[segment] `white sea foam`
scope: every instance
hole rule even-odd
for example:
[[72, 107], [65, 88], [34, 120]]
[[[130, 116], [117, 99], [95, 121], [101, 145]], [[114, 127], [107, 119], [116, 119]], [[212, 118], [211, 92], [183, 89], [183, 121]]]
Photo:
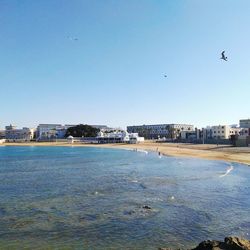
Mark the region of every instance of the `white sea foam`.
[[227, 168], [226, 172], [223, 174], [218, 177], [225, 177], [226, 176], [234, 169], [232, 165], [228, 168]]
[[148, 154], [148, 151], [140, 149], [137, 149], [137, 152], [141, 152], [147, 154]]
[[138, 183], [138, 180], [134, 179], [136, 180], [131, 180], [132, 183]]
[[121, 148], [124, 150], [130, 151], [134, 151], [134, 149], [132, 148]]

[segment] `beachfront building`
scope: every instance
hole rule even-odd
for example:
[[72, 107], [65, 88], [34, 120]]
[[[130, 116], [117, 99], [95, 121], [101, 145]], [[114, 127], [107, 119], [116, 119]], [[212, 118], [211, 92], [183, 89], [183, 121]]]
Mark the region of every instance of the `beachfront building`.
[[100, 143], [122, 143], [120, 142], [127, 143], [137, 143], [142, 142], [144, 141], [144, 137], [142, 137], [138, 136], [138, 133], [128, 133], [127, 131], [120, 129], [113, 129], [109, 128], [107, 129], [103, 129], [99, 132], [97, 137], [96, 138], [99, 144]]
[[65, 135], [63, 127], [61, 124], [39, 124], [37, 128], [37, 133], [36, 137], [37, 141], [44, 141], [58, 138], [58, 135], [61, 139], [63, 132]]
[[129, 136], [127, 132], [127, 131], [119, 129], [109, 129], [107, 130], [103, 129], [98, 132], [97, 139], [99, 143], [111, 143], [128, 142], [129, 140]]
[[129, 133], [129, 139], [128, 143], [133, 144], [144, 142], [144, 137], [141, 137], [137, 134], [139, 133]]
[[183, 131], [194, 131], [194, 127], [193, 125], [183, 124], [158, 124], [154, 125], [145, 125], [131, 126], [127, 126], [127, 131], [130, 133], [138, 133], [138, 135], [144, 137], [148, 139], [156, 139], [166, 137], [164, 138], [169, 138], [173, 139], [180, 138], [182, 130]]
[[216, 126], [212, 126], [211, 129], [212, 134], [212, 138], [217, 139], [229, 139], [232, 137], [230, 136], [236, 135], [236, 136], [240, 135], [241, 128], [233, 127], [232, 127], [228, 125], [218, 125]]
[[5, 127], [5, 139], [10, 142], [11, 141], [30, 141], [34, 138], [35, 130], [35, 129], [24, 127], [21, 129], [17, 129], [17, 127], [15, 126], [10, 125]]
[[242, 119], [239, 121], [240, 127], [241, 128], [250, 128], [250, 119]]
[[64, 139], [68, 128], [77, 126], [78, 125], [68, 124], [63, 125], [59, 124], [39, 124], [37, 128], [37, 141], [47, 141], [59, 139]]
[[250, 128], [241, 128], [239, 134], [241, 135], [239, 136], [247, 137], [245, 136], [250, 136]]
[[0, 139], [4, 139], [5, 137], [5, 130], [0, 130]]

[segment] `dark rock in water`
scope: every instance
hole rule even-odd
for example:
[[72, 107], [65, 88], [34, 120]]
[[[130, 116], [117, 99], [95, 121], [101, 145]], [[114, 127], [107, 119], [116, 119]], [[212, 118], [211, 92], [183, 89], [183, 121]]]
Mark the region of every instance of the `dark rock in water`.
[[192, 249], [193, 250], [250, 250], [250, 241], [248, 241], [248, 240], [236, 237], [226, 237], [224, 241], [225, 242], [215, 241], [216, 240], [211, 241], [209, 240], [201, 242], [196, 248]]
[[158, 248], [158, 250], [171, 250], [171, 248]]
[[144, 184], [140, 183], [139, 185], [142, 189], [146, 189], [146, 186]]
[[225, 240], [226, 245], [230, 246], [232, 250], [233, 249], [239, 249], [250, 250], [250, 241], [248, 240], [236, 237], [226, 237]]
[[135, 211], [134, 210], [130, 210], [128, 211], [124, 211], [124, 215], [131, 215], [135, 214]]
[[[250, 241], [242, 238], [234, 237], [226, 237], [224, 241], [224, 242], [213, 240], [207, 240], [202, 242], [196, 247], [190, 250], [250, 250]], [[159, 248], [159, 250], [172, 250], [169, 248]]]
[[5, 215], [6, 214], [6, 210], [4, 208], [0, 207], [0, 215]]
[[147, 205], [145, 205], [144, 204], [143, 209], [151, 209], [151, 207]]
[[213, 250], [212, 249], [214, 250], [225, 249], [224, 247], [224, 243], [219, 241], [211, 240], [208, 240], [201, 242], [197, 247], [192, 250], [211, 250], [209, 249]]

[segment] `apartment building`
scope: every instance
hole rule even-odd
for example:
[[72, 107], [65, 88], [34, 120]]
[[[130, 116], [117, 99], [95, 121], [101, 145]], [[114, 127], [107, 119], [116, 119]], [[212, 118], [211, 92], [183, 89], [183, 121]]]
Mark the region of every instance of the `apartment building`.
[[154, 125], [143, 125], [131, 126], [127, 126], [127, 131], [130, 133], [138, 133], [139, 135], [148, 139], [154, 139], [166, 137], [166, 138], [170, 138], [174, 139], [180, 137], [181, 132], [184, 131], [194, 131], [194, 127], [193, 125], [183, 124], [156, 124]]
[[240, 127], [241, 128], [250, 128], [250, 119], [242, 119], [239, 121]]
[[35, 130], [35, 129], [24, 127], [21, 129], [17, 129], [17, 127], [12, 125], [10, 125], [5, 127], [5, 139], [8, 141], [29, 141], [33, 139], [34, 138]]
[[240, 135], [241, 129], [242, 128], [237, 128], [235, 127], [233, 128], [228, 125], [216, 125], [218, 126], [213, 126], [209, 129], [211, 129], [211, 136], [212, 138], [221, 139], [230, 139], [232, 135]]
[[5, 130], [0, 130], [0, 139], [4, 139], [5, 137]]

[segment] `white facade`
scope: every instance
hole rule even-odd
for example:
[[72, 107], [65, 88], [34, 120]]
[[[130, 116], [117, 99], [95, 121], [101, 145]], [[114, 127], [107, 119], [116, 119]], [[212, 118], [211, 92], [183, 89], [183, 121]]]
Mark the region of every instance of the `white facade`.
[[6, 139], [0, 139], [0, 144], [1, 144], [5, 143]]
[[107, 138], [122, 139], [124, 141], [129, 141], [129, 133], [128, 135], [127, 131], [121, 130], [113, 130], [115, 129], [109, 130], [105, 130], [105, 129], [98, 132], [98, 136], [96, 137], [101, 138]]
[[107, 140], [107, 141], [110, 139], [112, 143], [113, 140], [121, 142], [132, 143], [137, 143], [142, 142], [144, 141], [144, 137], [140, 137], [139, 138], [138, 133], [128, 133], [127, 131], [119, 129], [110, 129], [106, 130], [104, 129], [99, 132], [97, 137], [100, 141], [100, 139]]
[[39, 124], [37, 128], [37, 140], [42, 140], [59, 139], [63, 139], [65, 135], [68, 128], [76, 126], [77, 125], [69, 125], [67, 124], [63, 126], [64, 125], [58, 124]]
[[129, 143], [133, 144], [136, 143], [144, 142], [144, 137], [139, 137], [138, 133], [129, 133]]
[[15, 129], [17, 128], [11, 125], [10, 126], [6, 126], [5, 135], [6, 140], [9, 141], [29, 141], [33, 139], [34, 137], [34, 135], [35, 129], [29, 128], [23, 127], [25, 128], [19, 129]]
[[130, 133], [137, 133], [140, 135], [142, 135], [148, 138], [157, 138], [168, 137], [175, 138], [181, 135], [181, 131], [194, 131], [194, 127], [193, 125], [183, 124], [157, 124], [155, 125], [145, 125], [131, 126], [127, 126], [127, 131]]
[[39, 124], [37, 128], [37, 140], [41, 140], [46, 139], [56, 138], [57, 130], [61, 129], [63, 128], [61, 124]]
[[240, 128], [233, 128], [227, 125], [219, 125], [217, 126], [212, 126], [211, 128], [212, 138], [223, 139], [231, 139], [229, 138], [233, 135], [239, 135], [241, 130]]

